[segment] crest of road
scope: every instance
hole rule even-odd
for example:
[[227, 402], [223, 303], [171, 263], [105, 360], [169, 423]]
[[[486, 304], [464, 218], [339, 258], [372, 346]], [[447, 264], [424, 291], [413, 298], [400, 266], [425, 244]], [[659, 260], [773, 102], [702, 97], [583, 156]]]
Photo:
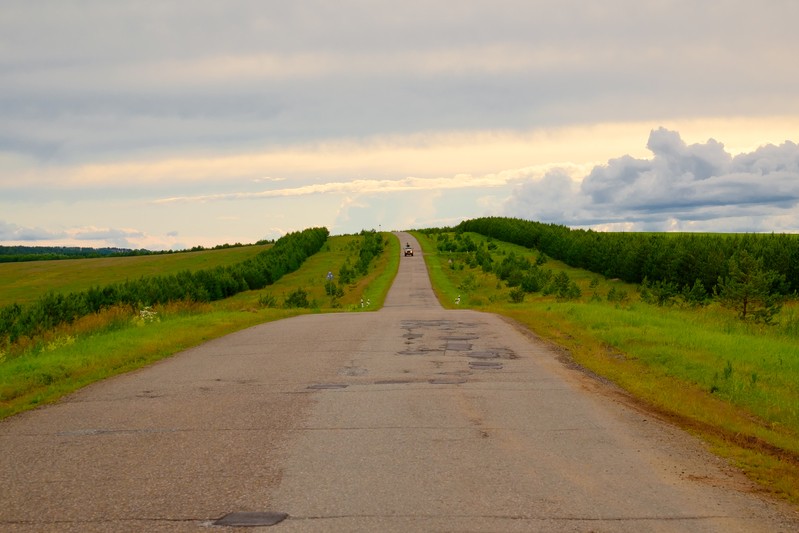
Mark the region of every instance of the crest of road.
[[375, 312], [313, 314], [265, 324], [206, 343], [143, 369], [90, 386], [55, 404], [0, 422], [0, 531], [222, 531], [240, 527], [269, 531], [688, 531], [711, 532], [798, 531], [799, 525], [791, 508], [760, 496], [741, 474], [707, 452], [699, 442], [623, 401], [623, 396], [564, 362], [557, 351], [497, 315], [441, 307], [434, 295], [420, 249], [411, 234], [399, 233], [402, 244], [410, 243], [417, 254], [400, 258], [400, 267], [383, 308]]

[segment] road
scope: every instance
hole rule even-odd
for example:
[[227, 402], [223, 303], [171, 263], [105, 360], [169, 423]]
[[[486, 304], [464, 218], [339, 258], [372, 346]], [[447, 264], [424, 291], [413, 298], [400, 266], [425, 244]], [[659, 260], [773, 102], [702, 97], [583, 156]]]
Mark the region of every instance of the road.
[[[698, 441], [603, 392], [604, 386], [558, 360], [558, 352], [498, 316], [466, 310], [443, 310], [433, 294], [421, 254], [401, 259], [401, 267], [382, 310], [370, 313], [313, 314], [261, 325], [205, 344], [143, 369], [93, 385], [55, 404], [0, 422], [0, 531], [227, 531], [226, 523], [266, 523], [280, 512], [281, 522], [247, 531], [686, 531], [709, 532], [799, 531], [796, 512], [761, 496], [741, 474], [707, 452]], [[416, 244], [410, 235], [400, 234], [401, 241]]]

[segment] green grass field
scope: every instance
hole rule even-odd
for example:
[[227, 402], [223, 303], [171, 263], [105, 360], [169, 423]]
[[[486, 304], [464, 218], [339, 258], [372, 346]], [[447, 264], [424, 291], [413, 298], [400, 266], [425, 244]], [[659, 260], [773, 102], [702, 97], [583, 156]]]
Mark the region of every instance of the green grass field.
[[238, 263], [256, 255], [271, 245], [253, 245], [239, 247], [171, 254], [121, 257], [58, 260], [12, 263], [0, 263], [0, 307], [16, 302], [21, 304], [30, 302], [49, 291], [65, 293], [82, 291], [94, 286], [101, 286], [145, 276], [174, 274], [184, 270], [194, 271]]

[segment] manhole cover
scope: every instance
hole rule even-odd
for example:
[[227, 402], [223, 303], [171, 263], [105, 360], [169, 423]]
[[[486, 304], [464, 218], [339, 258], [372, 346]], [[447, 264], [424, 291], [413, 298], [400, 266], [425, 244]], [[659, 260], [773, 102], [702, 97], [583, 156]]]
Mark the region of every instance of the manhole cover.
[[228, 514], [214, 522], [212, 524], [216, 526], [245, 527], [270, 526], [280, 523], [288, 517], [288, 513], [274, 512], [236, 512]]
[[317, 384], [311, 385], [306, 388], [316, 390], [335, 389], [343, 389], [348, 387], [348, 384], [332, 383], [323, 383], [321, 384]]

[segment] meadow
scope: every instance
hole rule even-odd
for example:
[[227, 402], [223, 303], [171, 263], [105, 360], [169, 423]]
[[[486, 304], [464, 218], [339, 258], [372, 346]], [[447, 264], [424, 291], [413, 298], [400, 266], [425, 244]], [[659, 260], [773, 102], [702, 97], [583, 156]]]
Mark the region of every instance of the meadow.
[[[514, 303], [513, 290], [493, 272], [485, 272], [464, 253], [438, 250], [438, 235], [414, 232], [422, 246], [436, 292], [446, 308], [465, 307], [508, 316], [554, 346], [584, 370], [622, 388], [634, 404], [703, 438], [714, 452], [733, 461], [768, 491], [799, 503], [799, 316], [795, 302], [786, 304], [773, 326], [742, 321], [735, 313], [714, 303], [705, 306], [673, 305], [661, 306], [641, 301], [639, 286], [612, 279], [549, 259], [541, 266], [551, 271], [553, 279], [563, 272], [579, 288], [580, 296], [569, 298], [537, 291]], [[468, 237], [478, 243], [491, 243], [495, 265], [512, 254], [536, 262], [540, 251], [494, 240], [469, 232]]]

